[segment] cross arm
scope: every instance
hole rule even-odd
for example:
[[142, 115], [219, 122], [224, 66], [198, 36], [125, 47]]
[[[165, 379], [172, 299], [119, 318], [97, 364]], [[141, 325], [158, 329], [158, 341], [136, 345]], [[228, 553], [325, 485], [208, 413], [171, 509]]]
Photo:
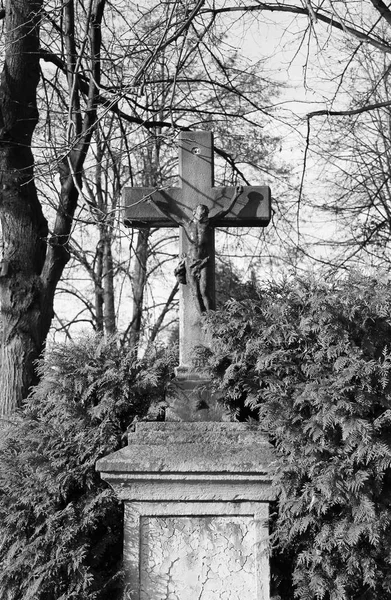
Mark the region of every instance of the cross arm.
[[179, 226], [184, 217], [179, 201], [180, 188], [169, 188], [160, 190], [150, 187], [133, 187], [124, 189], [123, 198], [125, 207], [124, 210], [124, 223], [126, 227], [134, 227], [138, 228], [149, 227], [175, 227]]
[[229, 186], [212, 188], [200, 195], [189, 188], [185, 195], [182, 188], [169, 188], [157, 190], [151, 187], [139, 187], [125, 188], [123, 195], [124, 203], [124, 224], [128, 227], [176, 227], [191, 218], [192, 210], [200, 203], [206, 204], [210, 210], [210, 217], [213, 221], [214, 226], [221, 227], [235, 226], [240, 227], [266, 227], [271, 219], [271, 195], [269, 186], [244, 186], [237, 197], [238, 187]]
[[265, 227], [269, 224], [271, 217], [271, 192], [269, 186], [243, 186], [242, 190], [239, 196], [235, 199], [235, 192], [236, 188], [232, 186], [212, 188], [213, 208], [218, 211], [214, 215], [210, 213], [216, 227], [228, 227], [232, 226], [241, 227]]
[[223, 218], [229, 213], [231, 212], [239, 197], [243, 191], [243, 186], [237, 186], [235, 189], [229, 205], [227, 208], [219, 211], [214, 215], [213, 214], [213, 218], [216, 222]]

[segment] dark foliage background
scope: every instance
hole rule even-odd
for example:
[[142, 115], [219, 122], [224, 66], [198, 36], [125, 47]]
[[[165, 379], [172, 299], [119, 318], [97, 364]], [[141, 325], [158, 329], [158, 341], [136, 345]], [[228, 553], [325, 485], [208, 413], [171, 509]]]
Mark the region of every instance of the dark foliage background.
[[207, 316], [206, 325], [212, 337], [210, 363], [216, 386], [223, 391], [228, 404], [239, 414], [246, 406], [269, 433], [276, 450], [275, 483], [278, 489], [278, 513], [273, 521], [275, 553], [280, 568], [274, 570], [274, 592], [276, 597], [293, 598], [293, 590], [288, 581], [292, 577], [295, 596], [303, 600], [385, 600], [391, 598], [391, 356], [389, 348], [391, 337], [391, 284], [354, 275], [347, 280], [324, 283], [307, 280], [272, 285], [258, 292], [258, 300], [229, 301], [222, 312]]
[[2, 600], [114, 600], [120, 596], [122, 583], [121, 563], [122, 553], [122, 507], [112, 491], [95, 470], [95, 460], [116, 450], [126, 443], [126, 430], [133, 419], [143, 417], [154, 400], [161, 400], [165, 382], [169, 372], [171, 357], [156, 355], [140, 362], [129, 352], [120, 347], [115, 338], [106, 341], [100, 336], [54, 347], [40, 364], [41, 381], [22, 410], [15, 416], [14, 423], [0, 442], [0, 596]]
[[[252, 414], [268, 432], [275, 449], [275, 482], [279, 497], [273, 517], [273, 588], [274, 598], [312, 600], [388, 600], [391, 595], [391, 397], [390, 392], [391, 284], [354, 275], [347, 280], [326, 283], [307, 280], [270, 285], [252, 294], [252, 299], [229, 301], [222, 310], [206, 316], [206, 325], [212, 338], [210, 364], [215, 386], [222, 390], [231, 410], [240, 416]], [[121, 596], [122, 510], [113, 494], [95, 471], [96, 460], [126, 444], [126, 430], [133, 418], [143, 418], [152, 402], [161, 402], [166, 380], [172, 369], [171, 357], [156, 355], [140, 362], [113, 339], [94, 338], [53, 348], [40, 365], [41, 381], [0, 442], [0, 597], [5, 600], [114, 600]]]

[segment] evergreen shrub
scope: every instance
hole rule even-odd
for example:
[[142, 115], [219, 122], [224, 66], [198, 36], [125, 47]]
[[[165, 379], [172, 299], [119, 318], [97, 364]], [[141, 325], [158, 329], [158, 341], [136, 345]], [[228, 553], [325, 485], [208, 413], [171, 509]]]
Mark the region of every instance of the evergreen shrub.
[[228, 302], [223, 311], [207, 316], [206, 325], [212, 337], [213, 352], [210, 362], [215, 381], [234, 410], [241, 411], [243, 404], [257, 416], [275, 448], [275, 482], [278, 492], [278, 513], [273, 524], [275, 552], [293, 560], [291, 592], [279, 592], [281, 597], [308, 600], [390, 600], [391, 593], [391, 285], [353, 275], [346, 281], [323, 282], [305, 281], [275, 285], [260, 291], [258, 300]]
[[164, 384], [170, 368], [170, 361], [164, 358], [139, 361], [118, 345], [115, 339], [105, 341], [99, 337], [54, 347], [40, 364], [41, 380], [0, 443], [0, 600], [114, 600], [121, 596], [122, 520], [122, 507], [109, 486], [102, 481], [95, 469], [96, 460], [125, 445], [127, 427], [135, 417], [143, 417], [154, 400], [161, 400]]

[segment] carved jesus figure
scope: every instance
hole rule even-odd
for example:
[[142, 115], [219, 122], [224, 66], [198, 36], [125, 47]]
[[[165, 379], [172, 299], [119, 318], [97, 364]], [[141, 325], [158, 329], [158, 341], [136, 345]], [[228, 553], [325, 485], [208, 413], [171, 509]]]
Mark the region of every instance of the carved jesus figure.
[[210, 283], [211, 277], [210, 258], [208, 252], [214, 233], [214, 223], [230, 212], [243, 190], [242, 186], [237, 186], [227, 209], [221, 210], [210, 216], [208, 206], [199, 203], [193, 211], [191, 219], [180, 219], [172, 214], [165, 206], [159, 205], [151, 198], [147, 200], [162, 214], [170, 219], [176, 224], [182, 227], [189, 242], [190, 252], [182, 258], [174, 273], [181, 284], [189, 284], [191, 288], [193, 297], [200, 312], [204, 312], [214, 308], [214, 302]]

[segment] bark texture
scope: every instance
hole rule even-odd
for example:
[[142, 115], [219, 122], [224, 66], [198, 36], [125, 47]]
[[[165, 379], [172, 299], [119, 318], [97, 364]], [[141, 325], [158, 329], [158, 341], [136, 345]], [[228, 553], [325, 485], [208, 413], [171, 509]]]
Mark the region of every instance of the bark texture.
[[6, 266], [0, 278], [0, 292], [2, 323], [2, 333], [0, 381], [1, 398], [0, 405], [0, 417], [13, 411], [27, 394], [30, 385], [35, 382], [34, 366], [33, 362], [40, 354], [42, 347], [42, 336], [40, 318], [42, 306], [42, 283], [40, 277], [45, 258], [48, 231], [47, 223], [42, 211], [34, 182], [34, 161], [31, 149], [31, 140], [38, 118], [36, 102], [36, 91], [39, 80], [39, 31], [41, 0], [9, 0], [5, 7], [5, 27], [6, 31], [5, 56], [0, 85], [0, 217], [2, 233], [2, 258]]
[[3, 266], [0, 270], [1, 325], [2, 335], [0, 374], [0, 419], [12, 413], [28, 395], [30, 387], [36, 383], [35, 361], [41, 354], [52, 321], [54, 294], [69, 256], [69, 239], [82, 181], [81, 174], [96, 124], [97, 99], [100, 82], [100, 53], [101, 39], [100, 30], [106, 0], [93, 0], [88, 22], [90, 49], [90, 74], [87, 97], [81, 103], [75, 37], [74, 0], [62, 4], [63, 47], [66, 58], [70, 103], [69, 107], [70, 129], [75, 133], [69, 140], [69, 150], [62, 163], [60, 172], [61, 194], [53, 229], [48, 238], [48, 228], [37, 193], [34, 181], [34, 161], [31, 149], [32, 138], [38, 119], [36, 96], [39, 79], [39, 28], [43, 0], [7, 0], [5, 8], [5, 56], [0, 85], [0, 217], [3, 246]]

